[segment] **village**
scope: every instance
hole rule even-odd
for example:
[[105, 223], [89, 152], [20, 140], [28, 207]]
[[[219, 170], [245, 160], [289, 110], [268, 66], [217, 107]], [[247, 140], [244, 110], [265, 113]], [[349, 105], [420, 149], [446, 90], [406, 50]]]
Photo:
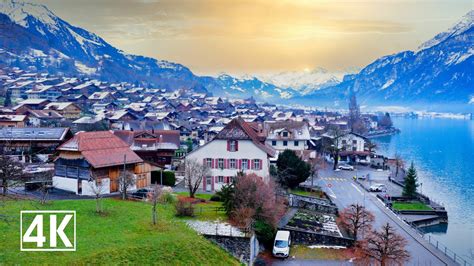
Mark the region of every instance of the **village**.
[[[399, 157], [389, 158], [377, 153], [377, 146], [372, 137], [400, 133], [393, 125], [389, 113], [361, 113], [355, 94], [351, 96], [347, 110], [335, 111], [293, 108], [258, 102], [254, 99], [231, 99], [211, 95], [199, 88], [169, 91], [164, 88], [144, 88], [127, 83], [110, 83], [84, 78], [54, 76], [14, 69], [0, 69], [0, 84], [3, 106], [0, 110], [0, 146], [2, 155], [0, 184], [3, 196], [10, 195], [20, 198], [34, 198], [44, 202], [77, 199], [96, 199], [98, 212], [102, 211], [99, 202], [114, 198], [151, 203], [155, 214], [157, 204], [169, 204], [175, 200], [176, 216], [187, 217], [186, 224], [245, 264], [278, 265], [293, 261], [302, 263], [329, 260], [348, 263], [360, 255], [360, 249], [367, 253], [359, 259], [370, 261], [396, 256], [395, 262], [415, 262], [406, 249], [415, 251], [419, 263], [452, 265], [457, 262], [418, 234], [418, 227], [449, 222], [445, 208], [421, 193], [416, 182], [409, 187], [408, 176], [416, 175], [415, 168]], [[368, 255], [371, 247], [361, 245], [380, 225], [396, 238], [394, 254], [384, 254], [380, 257]], [[291, 241], [279, 251], [272, 246], [277, 232], [291, 232]], [[164, 194], [170, 194], [174, 199], [164, 200]], [[324, 250], [323, 255], [316, 255], [315, 250]], [[274, 257], [289, 257], [289, 260], [280, 260]], [[349, 222], [363, 217], [363, 221]]]

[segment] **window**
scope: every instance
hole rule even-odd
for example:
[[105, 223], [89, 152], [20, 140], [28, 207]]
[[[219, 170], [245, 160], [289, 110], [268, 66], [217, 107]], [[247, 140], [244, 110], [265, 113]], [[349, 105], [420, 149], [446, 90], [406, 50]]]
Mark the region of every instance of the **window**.
[[224, 183], [224, 177], [222, 176], [218, 176], [217, 181], [216, 179], [217, 182], [215, 183]]
[[345, 139], [343, 139], [342, 142], [343, 146], [344, 145], [347, 143]]
[[283, 141], [283, 146], [288, 146], [288, 141]]
[[294, 141], [294, 146], [299, 146], [299, 141]]
[[276, 146], [277, 145], [277, 141], [273, 140], [272, 142], [272, 146]]
[[236, 159], [230, 159], [229, 162], [229, 167], [230, 169], [234, 169], [238, 168], [236, 166]]
[[228, 151], [233, 152], [238, 151], [238, 141], [236, 140], [229, 140], [228, 143]]
[[210, 168], [212, 168], [212, 159], [211, 158], [207, 158], [206, 161], [206, 165]]
[[289, 132], [285, 131], [283, 132], [282, 133], [283, 138], [284, 137], [288, 137], [288, 133]]
[[355, 145], [357, 145], [357, 140], [353, 140], [352, 143]]
[[356, 147], [352, 147], [352, 151], [356, 151], [358, 149]]
[[258, 159], [254, 159], [253, 162], [253, 169], [255, 170], [259, 170], [261, 169], [260, 160]]
[[224, 159], [220, 158], [218, 160], [218, 168], [220, 169], [224, 169]]
[[241, 164], [241, 166], [242, 170], [246, 170], [249, 169], [248, 160], [249, 159], [242, 159]]
[[233, 182], [234, 177], [233, 176], [229, 176], [228, 178], [228, 182], [231, 183]]

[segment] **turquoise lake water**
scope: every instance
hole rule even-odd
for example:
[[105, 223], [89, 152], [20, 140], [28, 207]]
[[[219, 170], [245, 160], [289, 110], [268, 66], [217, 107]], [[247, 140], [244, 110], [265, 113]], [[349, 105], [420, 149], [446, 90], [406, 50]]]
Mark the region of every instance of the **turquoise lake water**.
[[379, 153], [392, 157], [398, 152], [405, 160], [407, 164], [413, 161], [418, 172], [419, 183], [422, 183], [421, 189], [422, 193], [443, 204], [448, 211], [449, 223], [447, 228], [433, 227], [428, 229], [433, 237], [467, 259], [472, 263], [474, 262], [474, 121], [468, 120], [446, 119], [427, 119], [394, 118], [393, 121], [395, 126], [402, 130], [398, 135], [382, 137], [374, 139], [378, 145], [377, 149]]

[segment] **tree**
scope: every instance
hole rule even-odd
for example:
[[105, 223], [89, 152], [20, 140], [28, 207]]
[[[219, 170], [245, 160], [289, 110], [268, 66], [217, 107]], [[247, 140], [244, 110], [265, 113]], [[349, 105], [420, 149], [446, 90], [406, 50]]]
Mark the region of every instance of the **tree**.
[[232, 183], [223, 186], [220, 191], [216, 192], [216, 193], [220, 198], [222, 202], [222, 205], [227, 215], [231, 214], [234, 203], [235, 187], [235, 182], [233, 181]]
[[351, 95], [351, 96], [349, 100], [349, 107], [348, 105], [349, 111], [349, 126], [351, 130], [351, 132], [355, 132], [354, 130], [355, 128], [354, 127], [356, 124], [360, 119], [360, 108], [357, 102], [356, 96], [354, 92], [352, 90]]
[[7, 89], [4, 102], [4, 106], [7, 107], [11, 106], [12, 102], [11, 99], [11, 90]]
[[54, 174], [54, 171], [45, 171], [40, 174], [40, 182], [41, 180], [40, 186], [38, 190], [40, 193], [40, 204], [44, 205], [46, 203], [49, 193], [49, 192], [52, 188], [51, 184], [50, 186], [50, 181], [52, 184], [52, 178]]
[[319, 176], [319, 171], [320, 169], [324, 169], [326, 166], [326, 162], [324, 159], [324, 158], [317, 156], [319, 157], [314, 158], [309, 161], [309, 163], [311, 167], [311, 187], [315, 186], [314, 185], [314, 180], [315, 176], [317, 179]]
[[401, 169], [404, 167], [404, 161], [401, 156], [400, 154], [396, 154], [395, 157], [395, 166], [396, 168], [395, 177], [398, 177], [399, 171]]
[[374, 215], [370, 212], [363, 206], [358, 204], [352, 204], [345, 208], [340, 214], [339, 218], [341, 223], [349, 232], [356, 241], [358, 238], [358, 232], [361, 230], [370, 230], [371, 226], [374, 221]]
[[147, 194], [148, 199], [152, 206], [152, 221], [154, 225], [156, 225], [157, 219], [157, 213], [156, 208], [159, 201], [163, 193], [162, 187], [157, 185], [154, 185], [148, 195]]
[[343, 137], [346, 133], [343, 131], [337, 126], [331, 126], [331, 127], [327, 129], [330, 136], [326, 139], [330, 141], [325, 141], [323, 145], [325, 150], [330, 153], [334, 160], [333, 169], [334, 170], [338, 169], [337, 168], [338, 163], [339, 159], [339, 153], [341, 149], [340, 147], [340, 143], [339, 142], [341, 137]]
[[387, 111], [383, 116], [379, 118], [379, 120], [378, 124], [380, 127], [387, 128], [391, 128], [393, 127], [393, 123], [391, 119], [390, 115]]
[[418, 188], [417, 177], [417, 173], [413, 163], [412, 161], [410, 168], [409, 168], [406, 176], [405, 179], [403, 190], [403, 196], [413, 198], [416, 196], [417, 186]]
[[297, 187], [301, 183], [305, 181], [311, 174], [311, 165], [305, 162], [299, 157], [298, 157], [294, 151], [290, 150], [285, 150], [284, 152], [279, 154], [277, 161], [278, 175], [278, 179], [281, 184], [286, 187], [292, 188]]
[[380, 231], [371, 231], [366, 240], [360, 243], [358, 247], [360, 251], [361, 256], [358, 260], [366, 260], [363, 264], [367, 264], [367, 258], [368, 259], [376, 260], [382, 266], [394, 264], [399, 265], [403, 265], [410, 258], [410, 254], [406, 249], [407, 241], [401, 235], [397, 234], [394, 228], [388, 223], [382, 227]]
[[185, 159], [184, 179], [185, 185], [189, 192], [189, 197], [194, 198], [196, 192], [201, 184], [203, 179], [210, 174], [210, 170], [208, 166], [199, 162], [194, 159]]
[[370, 154], [372, 154], [373, 151], [377, 148], [377, 144], [375, 142], [369, 141], [368, 140], [367, 144], [366, 144]]
[[119, 190], [122, 196], [122, 198], [123, 200], [127, 199], [127, 192], [128, 190], [131, 186], [135, 185], [135, 178], [133, 174], [129, 171], [123, 171], [119, 176], [118, 180]]
[[102, 179], [93, 172], [91, 171], [92, 180], [89, 182], [89, 186], [94, 196], [96, 203], [96, 213], [102, 213], [103, 209], [102, 208], [102, 197], [103, 195], [106, 191], [106, 186], [103, 185], [102, 180]]
[[2, 187], [2, 195], [6, 197], [9, 187], [13, 187], [20, 184], [24, 182], [24, 178], [22, 170], [22, 165], [20, 162], [16, 161], [10, 157], [5, 155], [0, 155], [0, 184]]

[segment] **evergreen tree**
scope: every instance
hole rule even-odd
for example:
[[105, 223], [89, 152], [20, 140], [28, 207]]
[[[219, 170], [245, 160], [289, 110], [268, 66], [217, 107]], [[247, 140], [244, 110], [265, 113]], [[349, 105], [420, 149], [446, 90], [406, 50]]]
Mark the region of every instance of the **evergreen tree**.
[[418, 188], [417, 177], [417, 173], [415, 168], [413, 162], [412, 162], [410, 167], [405, 178], [405, 185], [403, 189], [403, 196], [408, 197], [414, 198], [416, 196], [417, 186]]
[[11, 101], [11, 90], [9, 90], [7, 89], [4, 102], [4, 106], [7, 107], [11, 106], [12, 102]]
[[304, 182], [310, 176], [311, 172], [311, 165], [305, 162], [299, 157], [298, 157], [294, 151], [290, 150], [285, 150], [284, 152], [279, 154], [277, 161], [278, 175], [279, 183], [286, 187], [293, 188], [297, 187], [300, 183]]

